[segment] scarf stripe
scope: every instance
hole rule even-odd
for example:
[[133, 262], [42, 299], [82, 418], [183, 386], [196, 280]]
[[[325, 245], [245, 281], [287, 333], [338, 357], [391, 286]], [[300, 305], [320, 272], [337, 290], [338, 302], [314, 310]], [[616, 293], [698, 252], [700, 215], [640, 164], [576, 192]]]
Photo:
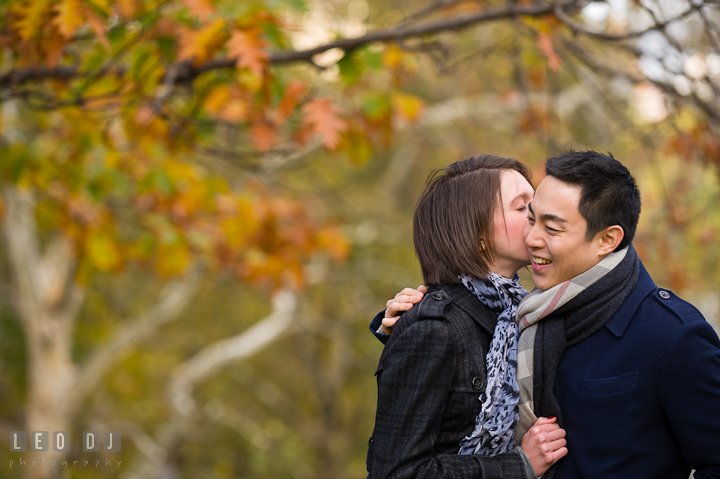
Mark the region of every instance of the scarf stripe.
[[535, 289], [524, 298], [518, 309], [518, 317], [520, 317], [520, 331], [543, 318], [567, 303], [613, 270], [625, 257], [628, 251], [629, 246], [619, 251], [611, 253], [590, 269], [571, 279], [546, 290]]

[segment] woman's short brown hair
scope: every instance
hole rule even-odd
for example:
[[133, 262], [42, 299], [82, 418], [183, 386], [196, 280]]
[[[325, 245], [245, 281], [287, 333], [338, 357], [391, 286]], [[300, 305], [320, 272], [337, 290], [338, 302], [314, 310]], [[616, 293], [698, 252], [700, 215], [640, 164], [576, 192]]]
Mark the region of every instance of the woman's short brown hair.
[[455, 162], [443, 168], [435, 170], [429, 175], [425, 188], [416, 204], [413, 217], [413, 234], [415, 250], [420, 263], [425, 284], [460, 284], [459, 275], [483, 278], [487, 275], [495, 253], [493, 227], [495, 208], [501, 205], [501, 184], [500, 175], [503, 170], [516, 170], [530, 182], [530, 170], [517, 160], [489, 155], [480, 155]]

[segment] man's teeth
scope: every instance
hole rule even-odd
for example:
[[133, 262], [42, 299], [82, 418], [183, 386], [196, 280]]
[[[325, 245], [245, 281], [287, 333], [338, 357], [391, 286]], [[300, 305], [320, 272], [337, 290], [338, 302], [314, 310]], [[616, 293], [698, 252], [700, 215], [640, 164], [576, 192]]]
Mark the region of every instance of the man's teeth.
[[543, 265], [552, 263], [552, 261], [542, 258], [534, 257], [532, 259], [535, 264]]

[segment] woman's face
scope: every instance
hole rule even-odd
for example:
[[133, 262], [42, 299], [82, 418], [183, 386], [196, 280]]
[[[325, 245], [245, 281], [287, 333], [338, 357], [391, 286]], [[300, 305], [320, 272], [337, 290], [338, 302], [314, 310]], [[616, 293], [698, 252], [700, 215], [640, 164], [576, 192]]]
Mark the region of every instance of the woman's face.
[[495, 257], [489, 269], [493, 272], [510, 278], [522, 267], [530, 264], [530, 259], [527, 247], [524, 240], [524, 234], [528, 216], [528, 205], [533, 199], [534, 191], [529, 182], [518, 172], [514, 170], [502, 170], [501, 175], [501, 198], [494, 216], [494, 231]]

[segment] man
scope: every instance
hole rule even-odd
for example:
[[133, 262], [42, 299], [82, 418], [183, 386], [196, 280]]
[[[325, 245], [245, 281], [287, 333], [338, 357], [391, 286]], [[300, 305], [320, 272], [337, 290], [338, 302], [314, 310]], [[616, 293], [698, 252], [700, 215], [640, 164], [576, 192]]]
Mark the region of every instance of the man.
[[557, 416], [560, 425], [567, 431], [568, 453], [543, 478], [649, 478], [686, 479], [694, 468], [696, 479], [720, 477], [720, 342], [715, 332], [694, 307], [654, 284], [631, 245], [640, 213], [640, 195], [634, 180], [626, 168], [612, 157], [590, 151], [569, 153], [547, 160], [546, 177], [539, 185], [530, 209], [526, 241], [531, 259], [536, 289], [523, 300], [518, 311], [521, 333], [518, 355], [518, 380], [520, 388], [520, 424], [515, 438], [522, 436], [536, 416]]

